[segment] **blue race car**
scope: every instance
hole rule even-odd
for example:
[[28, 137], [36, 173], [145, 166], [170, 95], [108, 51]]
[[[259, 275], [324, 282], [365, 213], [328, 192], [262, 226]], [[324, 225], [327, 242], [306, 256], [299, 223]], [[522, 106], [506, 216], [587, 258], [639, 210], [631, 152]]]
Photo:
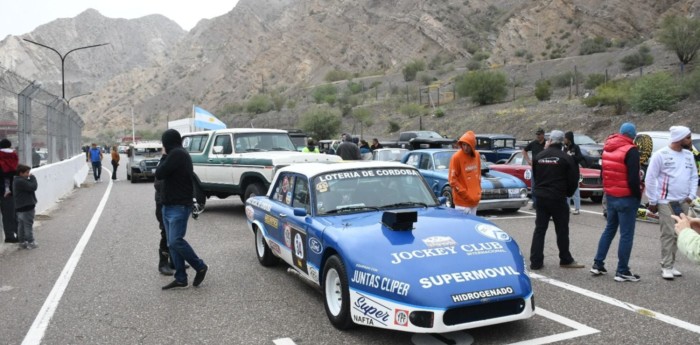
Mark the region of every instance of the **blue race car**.
[[485, 219], [467, 215], [442, 205], [416, 169], [397, 162], [367, 161], [331, 164], [312, 163], [292, 165], [278, 170], [267, 195], [248, 198], [245, 210], [250, 230], [254, 233], [255, 252], [262, 266], [270, 266], [282, 261], [293, 268], [298, 275], [321, 289], [327, 316], [333, 326], [339, 329], [347, 329], [356, 324], [416, 333], [442, 333], [530, 318], [535, 313], [532, 286], [518, 245], [507, 233]]
[[[482, 176], [481, 183], [482, 191], [481, 200], [478, 206], [478, 211], [497, 209], [502, 209], [507, 212], [516, 212], [527, 204], [529, 200], [527, 196], [527, 187], [523, 181], [511, 175], [489, 169], [486, 161], [482, 155]], [[447, 205], [452, 207], [452, 190], [448, 182], [448, 170], [451, 158], [457, 150], [453, 149], [427, 149], [411, 151], [401, 161], [418, 169], [425, 179], [436, 196], [444, 196], [447, 200]]]

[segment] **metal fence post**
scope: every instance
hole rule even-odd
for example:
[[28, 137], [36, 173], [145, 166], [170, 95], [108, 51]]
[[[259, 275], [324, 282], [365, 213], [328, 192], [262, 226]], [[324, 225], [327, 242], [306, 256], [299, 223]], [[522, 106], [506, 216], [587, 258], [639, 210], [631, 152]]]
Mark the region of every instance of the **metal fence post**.
[[19, 93], [18, 98], [18, 139], [17, 146], [19, 146], [19, 154], [20, 162], [32, 166], [32, 153], [31, 148], [32, 144], [31, 135], [31, 96], [41, 88], [33, 82], [32, 82]]

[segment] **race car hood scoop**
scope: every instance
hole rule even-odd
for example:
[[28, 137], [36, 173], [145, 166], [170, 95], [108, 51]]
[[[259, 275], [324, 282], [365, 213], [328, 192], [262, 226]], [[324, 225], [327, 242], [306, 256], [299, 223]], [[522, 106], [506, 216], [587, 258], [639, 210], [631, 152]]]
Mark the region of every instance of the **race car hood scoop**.
[[417, 220], [417, 211], [385, 211], [382, 215], [382, 224], [394, 231], [410, 231], [413, 229], [413, 225]]

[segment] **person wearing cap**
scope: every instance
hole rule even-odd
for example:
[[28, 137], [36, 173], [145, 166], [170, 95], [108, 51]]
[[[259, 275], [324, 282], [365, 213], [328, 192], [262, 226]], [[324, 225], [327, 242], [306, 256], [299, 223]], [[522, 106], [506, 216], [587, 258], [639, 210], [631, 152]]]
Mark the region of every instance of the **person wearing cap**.
[[455, 208], [462, 211], [467, 214], [476, 215], [477, 208], [481, 198], [481, 170], [480, 155], [476, 148], [476, 138], [473, 131], [468, 131], [460, 137], [457, 144], [459, 149], [452, 157], [449, 166], [448, 176], [449, 184], [452, 189], [452, 197]]
[[640, 276], [632, 273], [628, 265], [632, 249], [635, 230], [637, 210], [641, 201], [640, 168], [640, 156], [638, 148], [634, 144], [633, 139], [636, 135], [636, 127], [631, 123], [623, 123], [618, 133], [612, 134], [605, 141], [602, 158], [602, 168], [603, 186], [607, 203], [607, 224], [599, 240], [597, 251], [590, 272], [595, 276], [607, 274], [604, 264], [607, 254], [619, 226], [620, 238], [618, 245], [618, 263], [614, 280], [620, 282], [630, 281], [635, 282], [640, 281]]
[[533, 158], [533, 173], [535, 183], [533, 187], [533, 195], [537, 197], [538, 204], [536, 210], [535, 229], [533, 235], [530, 254], [530, 269], [535, 270], [543, 269], [545, 236], [551, 218], [554, 223], [556, 233], [560, 267], [565, 268], [581, 268], [585, 266], [575, 261], [569, 249], [569, 208], [565, 199], [572, 196], [578, 187], [580, 173], [578, 165], [574, 161], [572, 157], [562, 150], [562, 146], [564, 139], [564, 133], [559, 130], [553, 130], [547, 143], [547, 148]]
[[671, 126], [670, 131], [670, 144], [653, 153], [649, 160], [645, 181], [645, 194], [649, 202], [648, 209], [652, 212], [658, 212], [660, 227], [661, 260], [662, 278], [670, 280], [683, 275], [674, 267], [677, 248], [677, 240], [674, 230], [675, 222], [671, 215], [687, 214], [690, 204], [696, 197], [698, 186], [698, 174], [693, 155], [687, 148], [692, 145], [690, 128], [683, 126]]
[[[544, 129], [538, 128], [535, 133], [536, 135], [536, 139], [528, 143], [522, 150], [523, 157], [527, 164], [528, 165], [532, 165], [532, 159], [545, 149], [545, 134]], [[532, 192], [532, 204], [530, 209], [536, 209], [536, 198]], [[531, 187], [534, 186], [534, 173], [531, 180]], [[531, 156], [527, 154], [531, 151]]]

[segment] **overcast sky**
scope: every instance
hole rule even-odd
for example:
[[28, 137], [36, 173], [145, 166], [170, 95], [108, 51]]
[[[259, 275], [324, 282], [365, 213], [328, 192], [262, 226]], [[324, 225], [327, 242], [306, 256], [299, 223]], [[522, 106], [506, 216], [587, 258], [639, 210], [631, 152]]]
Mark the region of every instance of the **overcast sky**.
[[21, 35], [32, 31], [37, 27], [59, 18], [72, 18], [89, 8], [97, 9], [104, 17], [133, 19], [152, 14], [161, 14], [176, 22], [184, 29], [190, 31], [200, 19], [213, 18], [227, 13], [233, 9], [238, 0], [199, 0], [195, 1], [187, 0], [6, 0], [0, 6], [0, 41], [8, 35]]

